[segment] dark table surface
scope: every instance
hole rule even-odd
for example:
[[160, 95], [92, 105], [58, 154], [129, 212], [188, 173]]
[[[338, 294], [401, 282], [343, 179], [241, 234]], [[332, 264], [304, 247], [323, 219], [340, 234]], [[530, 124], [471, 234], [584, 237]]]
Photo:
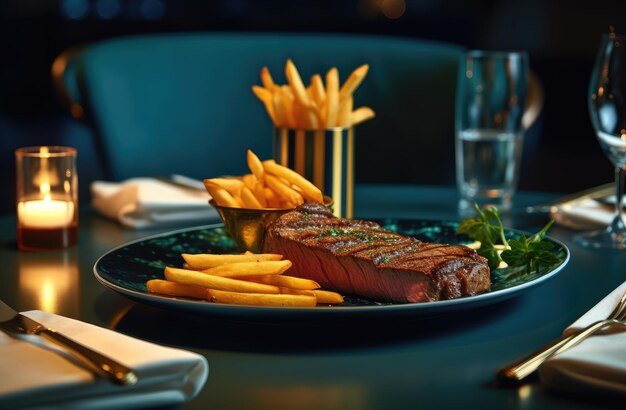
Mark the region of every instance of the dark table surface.
[[[572, 243], [573, 232], [555, 226], [549, 233], [571, 249], [571, 261], [563, 271], [541, 285], [531, 288], [512, 299], [491, 305], [430, 317], [402, 318], [386, 317], [363, 321], [347, 320], [310, 323], [277, 323], [227, 319], [172, 311], [136, 303], [101, 286], [93, 277], [92, 268], [98, 257], [123, 243], [174, 228], [132, 231], [94, 214], [86, 207], [80, 216], [79, 245], [69, 250], [35, 253], [16, 251], [15, 216], [0, 217], [0, 260], [2, 264], [0, 299], [20, 310], [40, 309], [75, 318], [160, 344], [184, 348], [200, 353], [208, 359], [210, 371], [207, 383], [198, 397], [182, 408], [300, 408], [309, 409], [420, 408], [566, 409], [611, 407], [612, 403], [608, 398], [577, 396], [546, 390], [537, 379], [518, 387], [501, 387], [493, 382], [494, 369], [559, 336], [564, 328], [626, 279], [626, 252], [589, 250]], [[455, 190], [451, 187], [363, 186], [357, 188], [356, 215], [363, 218], [389, 217], [423, 219], [457, 219]], [[504, 222], [509, 227], [531, 230], [539, 229], [548, 220], [545, 215], [526, 216], [522, 211], [526, 205], [542, 203], [554, 199], [556, 195], [520, 192], [515, 199], [515, 208]]]

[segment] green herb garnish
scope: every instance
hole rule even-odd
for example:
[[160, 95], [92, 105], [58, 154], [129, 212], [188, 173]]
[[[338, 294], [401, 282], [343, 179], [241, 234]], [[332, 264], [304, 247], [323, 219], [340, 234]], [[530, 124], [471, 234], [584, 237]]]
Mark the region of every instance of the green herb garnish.
[[486, 258], [491, 269], [496, 269], [502, 261], [511, 267], [525, 267], [527, 273], [535, 271], [542, 267], [549, 267], [560, 263], [561, 259], [552, 253], [553, 244], [544, 239], [546, 233], [555, 221], [551, 221], [538, 232], [527, 238], [523, 233], [518, 239], [506, 238], [500, 217], [501, 211], [493, 206], [489, 206], [482, 210], [475, 204], [477, 216], [463, 220], [459, 225], [457, 233], [466, 235], [472, 239], [481, 243], [477, 251], [482, 256]]
[[500, 244], [509, 247], [507, 239], [505, 238], [502, 223], [500, 219], [500, 210], [495, 207], [488, 207], [483, 210], [475, 203], [477, 217], [462, 220], [457, 230], [457, 233], [466, 235], [475, 240], [480, 242], [481, 246], [477, 250], [480, 255], [486, 258], [491, 269], [497, 268], [500, 264], [502, 259], [495, 245]]
[[527, 239], [523, 233], [518, 240], [513, 239], [509, 240], [511, 249], [503, 251], [501, 257], [509, 266], [526, 266], [526, 272], [538, 271], [540, 267], [549, 267], [560, 263], [562, 260], [551, 252], [554, 246], [551, 242], [543, 239], [548, 229], [550, 228], [554, 221], [550, 221], [541, 231], [528, 238]]

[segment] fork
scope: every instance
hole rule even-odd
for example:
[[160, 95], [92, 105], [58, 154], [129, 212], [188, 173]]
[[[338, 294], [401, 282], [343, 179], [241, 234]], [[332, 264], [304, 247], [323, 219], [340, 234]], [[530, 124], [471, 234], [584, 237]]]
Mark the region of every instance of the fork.
[[626, 320], [626, 292], [621, 298], [617, 305], [606, 319], [595, 322], [585, 328], [570, 335], [561, 337], [538, 350], [516, 361], [505, 366], [497, 371], [496, 375], [499, 379], [508, 380], [521, 381], [535, 371], [549, 358], [570, 348], [575, 346], [591, 335], [610, 325], [617, 324], [626, 326], [625, 318]]

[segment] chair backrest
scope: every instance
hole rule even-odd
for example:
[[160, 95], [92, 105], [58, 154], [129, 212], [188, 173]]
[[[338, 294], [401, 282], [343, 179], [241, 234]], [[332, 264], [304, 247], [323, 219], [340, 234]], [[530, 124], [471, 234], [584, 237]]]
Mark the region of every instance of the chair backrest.
[[454, 103], [458, 61], [464, 50], [460, 47], [446, 44], [389, 37], [328, 35], [210, 34], [206, 33], [139, 36], [110, 40], [87, 46], [68, 57], [60, 76], [69, 87], [68, 97], [73, 104], [83, 104], [80, 109], [73, 108], [90, 122], [100, 139], [109, 178], [118, 180], [134, 176], [177, 173], [199, 178], [225, 174], [239, 174], [245, 169], [245, 149], [250, 148], [266, 159], [271, 156], [272, 126], [263, 106], [251, 93], [251, 85], [260, 84], [259, 74], [262, 66], [268, 66], [276, 82], [285, 83], [284, 66], [287, 57], [294, 61], [305, 80], [315, 73], [324, 73], [333, 66], [339, 69], [341, 82], [355, 68], [364, 63], [370, 64], [369, 74], [355, 95], [355, 106], [371, 106], [378, 117], [356, 127], [356, 177], [358, 182], [416, 183], [454, 183]]

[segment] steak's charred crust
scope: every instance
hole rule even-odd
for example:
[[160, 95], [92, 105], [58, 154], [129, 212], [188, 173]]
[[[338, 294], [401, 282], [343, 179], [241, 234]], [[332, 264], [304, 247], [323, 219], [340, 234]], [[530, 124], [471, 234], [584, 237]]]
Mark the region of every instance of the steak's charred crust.
[[[281, 253], [294, 264], [289, 273], [317, 280], [325, 287], [341, 291], [393, 302], [412, 302], [447, 299], [484, 292], [490, 287], [488, 262], [474, 250], [464, 246], [427, 243], [384, 229], [374, 222], [336, 218], [329, 210], [322, 205], [307, 203], [280, 217], [268, 229], [264, 244], [267, 252]], [[394, 277], [398, 283], [394, 286]]]

